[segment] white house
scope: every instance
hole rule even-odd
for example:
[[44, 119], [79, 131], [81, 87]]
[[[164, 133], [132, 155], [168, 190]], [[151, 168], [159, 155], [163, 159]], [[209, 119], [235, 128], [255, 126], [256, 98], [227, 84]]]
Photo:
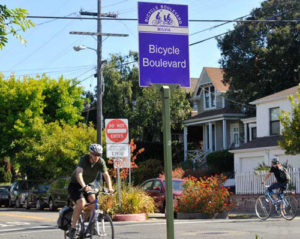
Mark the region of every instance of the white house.
[[284, 150], [279, 146], [278, 142], [281, 138], [280, 132], [281, 132], [283, 128], [280, 122], [279, 116], [282, 110], [291, 112], [292, 108], [288, 96], [297, 94], [298, 86], [293, 87], [262, 98], [256, 100], [250, 103], [256, 106], [256, 117], [243, 119], [244, 127], [244, 142], [241, 146], [229, 151], [234, 153], [234, 166], [236, 182], [236, 193], [258, 193], [264, 190], [260, 185], [262, 176], [259, 179], [254, 173], [254, 169], [258, 167], [261, 164], [271, 165], [271, 159], [277, 157], [281, 163], [286, 163], [297, 171], [295, 178], [297, 177], [296, 189], [298, 193], [300, 189], [300, 178], [299, 174], [300, 162], [300, 155], [286, 155]]
[[295, 168], [300, 168], [300, 155], [290, 156], [292, 155], [286, 155], [283, 149], [278, 144], [278, 142], [281, 138], [280, 133], [282, 130], [282, 126], [279, 120], [280, 110], [291, 111], [291, 104], [287, 97], [290, 95], [296, 95], [298, 88], [298, 86], [293, 87], [251, 102], [251, 104], [256, 105], [256, 118], [243, 119], [244, 127], [244, 144], [230, 152], [234, 153], [234, 165], [235, 173], [251, 172], [262, 163], [269, 165], [273, 157], [277, 157], [281, 163], [288, 162], [289, 165]]
[[[243, 129], [243, 124], [240, 119], [246, 116], [239, 111], [230, 107], [230, 102], [225, 98], [225, 94], [230, 86], [223, 84], [223, 70], [219, 68], [209, 67], [204, 67], [202, 71], [194, 91], [192, 99], [194, 103], [194, 109], [197, 113], [183, 122], [184, 126], [184, 151], [185, 161], [188, 157], [188, 153], [197, 151], [194, 159], [204, 156], [210, 152], [229, 148], [233, 146], [239, 146], [243, 139], [244, 130]], [[188, 148], [188, 144], [193, 139], [198, 146], [197, 150]]]

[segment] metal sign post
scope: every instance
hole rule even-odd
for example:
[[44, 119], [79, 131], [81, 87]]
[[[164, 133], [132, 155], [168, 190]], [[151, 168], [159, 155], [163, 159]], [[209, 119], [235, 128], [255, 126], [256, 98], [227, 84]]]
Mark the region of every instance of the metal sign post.
[[189, 64], [189, 49], [188, 26], [188, 9], [187, 5], [180, 5], [161, 3], [138, 2], [138, 20], [139, 42], [139, 80], [140, 86], [145, 87], [155, 84], [159, 84], [164, 85], [161, 89], [163, 108], [162, 114], [163, 118], [164, 152], [164, 164], [166, 175], [166, 195], [167, 239], [174, 239], [174, 225], [172, 171], [171, 144], [170, 115], [170, 87], [165, 85], [179, 85], [182, 87], [190, 87]]
[[[121, 191], [120, 168], [128, 168], [130, 164], [130, 154], [128, 148], [129, 138], [128, 119], [106, 119], [105, 122], [106, 128], [105, 126], [107, 149], [106, 147], [107, 158], [114, 158], [114, 166], [117, 170], [118, 195], [119, 200], [119, 204], [121, 207]], [[129, 161], [125, 159], [129, 159]]]
[[118, 190], [118, 194], [119, 206], [121, 206], [121, 184], [120, 180], [121, 182], [120, 177], [120, 168], [122, 168], [122, 159], [118, 158], [117, 158], [115, 159], [114, 160], [114, 166], [117, 170], [117, 176]]
[[170, 88], [167, 86], [163, 86], [161, 89], [161, 93], [163, 104], [162, 119], [163, 117], [163, 131], [164, 153], [164, 167], [167, 191], [166, 192], [166, 202], [167, 234], [167, 238], [174, 238], [174, 214], [173, 201], [172, 168], [171, 143], [170, 114]]

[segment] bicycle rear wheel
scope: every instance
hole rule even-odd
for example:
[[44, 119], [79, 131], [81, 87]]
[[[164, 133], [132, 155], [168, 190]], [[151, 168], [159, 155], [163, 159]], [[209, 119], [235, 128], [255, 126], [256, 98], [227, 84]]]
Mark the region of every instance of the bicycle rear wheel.
[[97, 225], [98, 223], [98, 229], [94, 230], [92, 228], [92, 232], [90, 236], [90, 239], [114, 239], [114, 229], [112, 220], [110, 216], [106, 214], [102, 213], [98, 215], [98, 220], [97, 224], [95, 226], [97, 229]]
[[262, 195], [257, 198], [255, 205], [255, 210], [257, 217], [261, 219], [262, 220], [266, 220], [270, 216], [272, 208], [272, 203], [265, 197], [267, 196]]
[[281, 211], [281, 215], [287, 220], [291, 220], [294, 219], [297, 213], [298, 202], [294, 196], [286, 195], [283, 199], [280, 206]]

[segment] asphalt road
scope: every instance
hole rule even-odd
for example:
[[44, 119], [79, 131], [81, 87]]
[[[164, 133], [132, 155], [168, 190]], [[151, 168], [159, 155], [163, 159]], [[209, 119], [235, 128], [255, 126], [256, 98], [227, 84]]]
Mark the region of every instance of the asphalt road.
[[[175, 220], [175, 239], [188, 239], [192, 238], [211, 239], [255, 239], [256, 235], [261, 239], [300, 239], [300, 217], [296, 217], [293, 221], [288, 221], [278, 217], [269, 219], [263, 222], [257, 219], [230, 219], [224, 220], [220, 219], [214, 220]], [[63, 238], [63, 232], [56, 228], [56, 221], [58, 216], [58, 212], [41, 211], [33, 210], [0, 208], [0, 239], [28, 238], [33, 239], [44, 239]], [[166, 238], [166, 220], [160, 215], [155, 215], [145, 222], [114, 222], [116, 234], [116, 239], [161, 239]]]

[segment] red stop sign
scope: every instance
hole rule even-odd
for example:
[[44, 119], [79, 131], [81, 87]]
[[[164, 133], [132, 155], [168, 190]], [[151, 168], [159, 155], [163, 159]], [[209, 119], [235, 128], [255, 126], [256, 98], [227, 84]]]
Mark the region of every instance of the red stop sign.
[[[106, 126], [106, 134], [108, 139], [113, 143], [120, 143], [126, 140], [128, 141], [128, 127], [126, 122], [120, 119], [114, 119], [110, 121], [109, 121], [107, 125]], [[125, 142], [123, 143], [127, 143], [129, 142]]]

